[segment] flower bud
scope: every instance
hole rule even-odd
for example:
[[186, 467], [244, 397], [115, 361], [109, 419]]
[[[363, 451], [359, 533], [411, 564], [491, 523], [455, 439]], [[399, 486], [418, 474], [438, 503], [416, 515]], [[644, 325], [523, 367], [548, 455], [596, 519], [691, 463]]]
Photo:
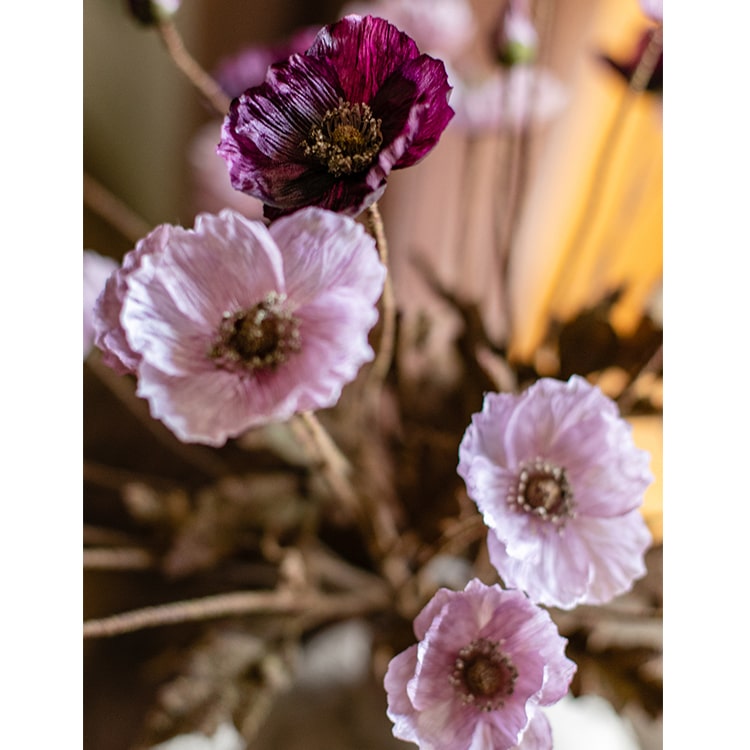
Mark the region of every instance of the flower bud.
[[181, 0], [128, 0], [128, 6], [132, 14], [137, 20], [146, 25], [155, 24], [168, 19], [178, 10]]
[[538, 47], [538, 35], [530, 17], [528, 6], [526, 0], [510, 0], [504, 12], [497, 38], [496, 54], [500, 63], [509, 67], [519, 64], [532, 64], [536, 58]]

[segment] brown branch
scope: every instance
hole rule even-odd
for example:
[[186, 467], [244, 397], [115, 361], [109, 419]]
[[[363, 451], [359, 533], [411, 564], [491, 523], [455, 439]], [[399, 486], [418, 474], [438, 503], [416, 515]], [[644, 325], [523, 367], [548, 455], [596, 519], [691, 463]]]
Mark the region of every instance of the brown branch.
[[339, 594], [325, 595], [315, 592], [307, 593], [287, 589], [274, 591], [241, 591], [148, 607], [98, 619], [84, 621], [83, 630], [84, 638], [109, 637], [160, 626], [228, 617], [262, 614], [304, 615], [312, 621], [322, 622], [332, 617], [347, 617], [387, 608], [391, 600], [382, 590], [364, 590], [357, 594]]
[[141, 548], [96, 548], [83, 550], [83, 567], [87, 570], [143, 570], [153, 568], [156, 563], [154, 556], [148, 550]]
[[389, 264], [388, 247], [381, 214], [376, 202], [366, 209], [367, 226], [376, 243], [380, 258], [387, 271], [382, 297], [382, 324], [380, 345], [370, 373], [371, 383], [377, 391], [383, 384], [391, 367], [395, 345], [396, 306], [392, 280]]
[[188, 52], [176, 27], [171, 20], [166, 20], [159, 23], [157, 27], [159, 33], [172, 60], [179, 69], [222, 117], [226, 115], [230, 107], [231, 100], [219, 85]]

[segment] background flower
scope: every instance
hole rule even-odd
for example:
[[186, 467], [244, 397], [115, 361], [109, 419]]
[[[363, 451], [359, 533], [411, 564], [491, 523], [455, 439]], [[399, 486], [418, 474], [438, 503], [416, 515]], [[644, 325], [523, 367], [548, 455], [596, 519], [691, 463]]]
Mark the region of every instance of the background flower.
[[197, 217], [194, 231], [164, 224], [142, 240], [113, 276], [97, 306], [101, 334], [97, 341], [121, 365], [131, 365], [138, 377], [138, 395], [148, 399], [153, 417], [160, 419], [183, 441], [218, 445], [256, 425], [287, 419], [297, 411], [333, 406], [344, 385], [355, 377], [361, 365], [373, 357], [366, 335], [377, 319], [376, 303], [382, 290], [385, 270], [379, 262], [373, 241], [356, 221], [311, 207], [275, 224], [271, 229], [229, 210]]
[[369, 2], [350, 2], [343, 7], [342, 15], [353, 14], [378, 16], [386, 19], [413, 38], [420, 50], [445, 60], [454, 58], [463, 52], [476, 32], [477, 25], [471, 5], [465, 0], [376, 0]]
[[412, 39], [381, 18], [349, 16], [323, 29], [305, 55], [295, 55], [269, 69], [265, 82], [234, 100], [224, 123], [218, 152], [227, 162], [232, 186], [264, 200], [268, 217], [275, 217], [307, 205], [315, 205], [355, 215], [382, 196], [389, 171], [413, 165], [425, 156], [437, 142], [453, 113], [447, 103], [449, 88], [443, 63], [420, 53]]
[[388, 716], [394, 723], [394, 736], [430, 750], [467, 750], [481, 747], [496, 750], [510, 750], [519, 745], [523, 748], [550, 748], [551, 743], [549, 727], [538, 707], [553, 704], [565, 695], [576, 667], [564, 654], [566, 640], [559, 635], [547, 612], [532, 604], [523, 593], [485, 585], [474, 578], [461, 593], [441, 588], [414, 621], [414, 632], [420, 642], [391, 659], [385, 678], [385, 687], [388, 694]]
[[574, 375], [567, 383], [547, 378], [540, 379], [521, 395], [487, 393], [480, 413], [474, 415], [460, 445], [458, 473], [465, 480], [469, 496], [476, 502], [490, 530], [487, 541], [491, 561], [506, 584], [525, 591], [533, 601], [569, 609], [581, 603], [601, 604], [628, 589], [645, 571], [643, 556], [652, 539], [639, 510], [645, 490], [652, 480], [648, 454], [634, 446], [630, 426], [620, 418], [616, 404], [582, 378]]

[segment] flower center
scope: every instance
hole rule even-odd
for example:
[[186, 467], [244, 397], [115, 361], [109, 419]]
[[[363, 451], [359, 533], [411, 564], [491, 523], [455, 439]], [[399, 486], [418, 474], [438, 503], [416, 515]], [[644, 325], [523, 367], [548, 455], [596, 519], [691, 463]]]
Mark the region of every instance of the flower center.
[[380, 127], [382, 120], [374, 117], [368, 104], [344, 102], [341, 98], [337, 108], [327, 111], [319, 125], [313, 126], [306, 140], [302, 142], [305, 156], [312, 157], [326, 167], [329, 173], [336, 177], [360, 172], [370, 166], [383, 141]]
[[220, 325], [217, 339], [209, 353], [217, 366], [235, 372], [274, 368], [286, 361], [290, 353], [300, 350], [299, 321], [285, 307], [286, 295], [270, 291], [256, 306], [233, 313], [225, 312]]
[[513, 694], [518, 671], [508, 656], [499, 650], [499, 643], [482, 638], [473, 641], [459, 651], [450, 680], [464, 703], [470, 703], [484, 711], [491, 711], [503, 706], [505, 698]]
[[537, 516], [558, 525], [563, 525], [566, 520], [575, 516], [572, 490], [568, 481], [565, 469], [542, 459], [538, 458], [533, 461], [522, 464], [515, 490], [511, 491], [508, 503], [515, 508]]

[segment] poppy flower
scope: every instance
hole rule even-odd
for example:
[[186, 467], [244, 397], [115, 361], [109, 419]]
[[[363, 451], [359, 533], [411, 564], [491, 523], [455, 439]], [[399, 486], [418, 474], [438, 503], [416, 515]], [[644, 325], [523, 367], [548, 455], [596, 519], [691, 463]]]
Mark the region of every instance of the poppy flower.
[[218, 152], [227, 163], [232, 187], [262, 200], [269, 219], [312, 205], [355, 216], [383, 194], [389, 172], [416, 164], [434, 147], [454, 113], [448, 104], [449, 87], [444, 63], [420, 52], [414, 40], [382, 18], [350, 15], [322, 29], [306, 53], [293, 55], [269, 68], [264, 82], [235, 98], [224, 121]]

